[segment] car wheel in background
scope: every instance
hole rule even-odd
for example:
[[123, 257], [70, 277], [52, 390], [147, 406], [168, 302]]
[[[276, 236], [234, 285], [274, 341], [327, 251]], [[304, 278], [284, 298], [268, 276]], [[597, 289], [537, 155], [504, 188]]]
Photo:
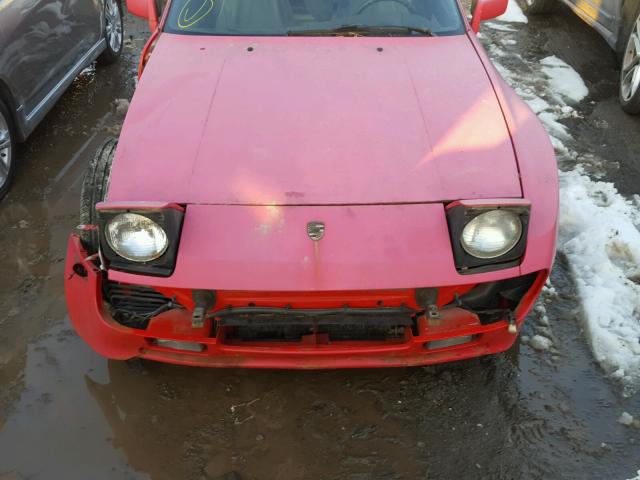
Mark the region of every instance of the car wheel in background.
[[8, 192], [15, 169], [15, 137], [11, 118], [7, 107], [0, 100], [0, 199], [2, 199]]
[[550, 13], [556, 10], [558, 4], [558, 0], [524, 0], [524, 12], [532, 14], [543, 14]]
[[[82, 188], [80, 210], [80, 221], [81, 225], [95, 225], [97, 220], [95, 205], [104, 200], [106, 195], [112, 163], [117, 144], [117, 139], [110, 138], [99, 147], [86, 172]], [[83, 229], [81, 232], [81, 238], [84, 246], [90, 254], [97, 253], [99, 246], [99, 235], [96, 229], [91, 230]]]
[[105, 8], [104, 12], [105, 18], [105, 26], [104, 33], [107, 46], [105, 50], [98, 59], [99, 63], [105, 65], [115, 63], [119, 58], [122, 52], [123, 48], [124, 33], [122, 8], [120, 0], [104, 0]]
[[640, 13], [638, 13], [631, 26], [626, 42], [626, 46], [623, 52], [620, 82], [620, 102], [624, 111], [631, 114], [636, 114], [640, 113]]

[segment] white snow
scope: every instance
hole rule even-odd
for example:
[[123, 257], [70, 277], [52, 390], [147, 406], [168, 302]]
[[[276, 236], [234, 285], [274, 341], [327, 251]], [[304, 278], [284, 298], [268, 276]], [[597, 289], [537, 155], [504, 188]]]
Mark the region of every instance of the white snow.
[[[558, 158], [560, 183], [560, 212], [558, 250], [567, 256], [581, 305], [581, 319], [595, 358], [612, 378], [618, 379], [631, 390], [637, 389], [640, 385], [640, 195], [629, 199], [620, 195], [613, 184], [592, 179], [599, 174], [597, 166], [605, 161], [582, 149], [562, 120], [581, 116], [570, 104], [577, 104], [590, 93], [580, 75], [568, 64], [556, 56], [547, 57], [539, 61], [529, 60], [520, 56], [516, 46], [508, 47], [514, 33], [486, 30], [483, 40], [499, 72], [539, 117], [549, 133]], [[534, 338], [539, 347], [546, 346], [547, 337]], [[537, 315], [544, 319], [546, 312], [542, 306]]]
[[[508, 32], [514, 32], [517, 30], [512, 27], [493, 22], [488, 22], [487, 21], [486, 26], [495, 30], [503, 31]], [[500, 19], [500, 17], [497, 18]]]
[[640, 239], [638, 206], [621, 196], [612, 183], [594, 182], [578, 169], [561, 173], [560, 249], [568, 256], [582, 302], [586, 324], [586, 332], [596, 359], [610, 373], [616, 372], [617, 377], [640, 380], [640, 284], [636, 283], [640, 278]]
[[558, 115], [554, 112], [546, 111], [542, 111], [537, 114], [539, 118], [545, 126], [549, 133], [554, 137], [559, 140], [565, 140], [570, 138], [567, 127], [564, 125], [558, 122]]
[[516, 23], [528, 23], [528, 19], [519, 6], [515, 0], [509, 0], [507, 9], [505, 13], [497, 18], [497, 20], [505, 22]]
[[533, 97], [525, 100], [529, 107], [535, 112], [533, 113], [539, 114], [544, 111], [550, 108], [550, 104], [543, 99], [538, 97]]
[[556, 56], [550, 56], [541, 60], [542, 70], [549, 78], [549, 83], [551, 88], [554, 93], [558, 93], [574, 103], [580, 102], [589, 94], [588, 89], [580, 75], [568, 64]]
[[640, 480], [640, 470], [637, 471], [637, 476], [629, 479], [627, 480]]
[[630, 426], [633, 425], [634, 421], [634, 417], [627, 412], [623, 412], [618, 420], [619, 423], [626, 426]]
[[536, 335], [530, 339], [529, 344], [535, 349], [541, 351], [545, 351], [549, 349], [552, 345], [552, 341], [548, 338], [541, 335]]

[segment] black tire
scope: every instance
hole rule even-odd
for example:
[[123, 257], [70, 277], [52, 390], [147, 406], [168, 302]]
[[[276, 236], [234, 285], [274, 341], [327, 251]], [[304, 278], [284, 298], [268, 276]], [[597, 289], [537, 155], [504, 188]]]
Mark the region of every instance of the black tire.
[[[106, 43], [106, 48], [98, 58], [98, 63], [102, 65], [108, 65], [117, 62], [122, 54], [124, 41], [124, 33], [123, 12], [120, 0], [104, 0], [104, 12], [105, 20], [104, 35]], [[112, 33], [117, 33], [118, 41], [113, 41]]]
[[[104, 199], [107, 191], [111, 167], [117, 144], [117, 140], [111, 137], [99, 147], [94, 157], [88, 166], [83, 183], [80, 204], [80, 221], [81, 225], [95, 225], [97, 220], [95, 205]], [[81, 233], [81, 240], [88, 253], [92, 254], [97, 252], [99, 247], [99, 233], [95, 230], [83, 230]]]
[[12, 179], [16, 169], [16, 138], [12, 118], [6, 105], [0, 99], [0, 200], [7, 194], [11, 185]]
[[[640, 52], [632, 38], [635, 37], [640, 42], [640, 5], [637, 10], [624, 27], [621, 38], [623, 42], [621, 52], [621, 71], [619, 87], [619, 98], [622, 109], [627, 113], [635, 115], [640, 113], [640, 63]], [[636, 80], [631, 81], [632, 78]]]
[[526, 13], [531, 14], [538, 15], [552, 13], [557, 9], [558, 5], [558, 0], [523, 0], [523, 9]]

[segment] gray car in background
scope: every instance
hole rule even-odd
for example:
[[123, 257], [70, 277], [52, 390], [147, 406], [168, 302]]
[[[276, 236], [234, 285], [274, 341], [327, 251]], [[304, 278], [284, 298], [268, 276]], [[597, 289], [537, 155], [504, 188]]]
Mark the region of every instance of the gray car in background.
[[27, 138], [81, 71], [97, 59], [102, 64], [114, 63], [122, 53], [123, 37], [122, 8], [119, 0], [0, 0], [0, 199], [7, 193], [16, 166], [15, 145]]
[[565, 3], [581, 18], [599, 32], [617, 53], [621, 63], [620, 90], [620, 102], [623, 109], [630, 114], [640, 114], [640, 0], [524, 0], [525, 9], [528, 13], [537, 14], [548, 13], [554, 10], [560, 2]]

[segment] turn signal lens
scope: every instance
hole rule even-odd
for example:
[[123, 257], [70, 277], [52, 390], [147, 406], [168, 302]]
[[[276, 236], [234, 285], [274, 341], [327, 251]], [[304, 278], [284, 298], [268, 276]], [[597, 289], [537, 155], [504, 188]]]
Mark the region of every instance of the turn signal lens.
[[201, 352], [205, 350], [205, 345], [193, 342], [158, 339], [154, 341], [157, 346], [178, 350], [193, 352]]

